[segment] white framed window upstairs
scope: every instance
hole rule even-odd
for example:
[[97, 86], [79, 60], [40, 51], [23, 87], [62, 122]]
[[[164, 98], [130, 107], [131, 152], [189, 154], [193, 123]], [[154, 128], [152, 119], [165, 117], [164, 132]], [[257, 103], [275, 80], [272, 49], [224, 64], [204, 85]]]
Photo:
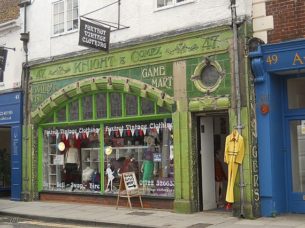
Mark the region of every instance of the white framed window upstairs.
[[194, 0], [156, 0], [157, 6], [156, 5], [157, 10], [159, 9], [168, 8], [181, 5], [184, 4], [196, 1]]
[[52, 3], [52, 34], [55, 35], [63, 34], [68, 32], [73, 31], [78, 29], [78, 21], [79, 13], [78, 6], [79, 8], [78, 1], [79, 0], [61, 0]]

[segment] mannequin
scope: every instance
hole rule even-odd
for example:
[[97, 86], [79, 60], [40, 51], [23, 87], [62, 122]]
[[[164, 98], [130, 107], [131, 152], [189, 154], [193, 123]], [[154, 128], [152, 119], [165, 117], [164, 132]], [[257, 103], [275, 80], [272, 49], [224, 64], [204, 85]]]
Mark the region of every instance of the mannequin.
[[154, 141], [155, 141], [154, 137], [150, 136], [148, 136], [146, 140], [147, 142], [148, 147], [145, 151], [144, 154], [143, 163], [141, 167], [141, 171], [143, 174], [143, 185], [145, 191], [147, 187], [149, 181], [153, 180], [154, 163], [153, 160], [153, 153], [155, 150]]
[[114, 190], [113, 189], [113, 182], [114, 178], [115, 178], [113, 174], [114, 174], [114, 171], [111, 170], [111, 165], [109, 164], [107, 164], [106, 175], [107, 173], [108, 180], [107, 184], [106, 191], [109, 191], [109, 184], [110, 186], [110, 191]]
[[243, 138], [238, 132], [235, 128], [231, 134], [226, 137], [225, 149], [224, 158], [224, 162], [228, 164], [228, 180], [226, 196], [227, 206], [226, 204], [226, 209], [231, 209], [232, 207], [232, 203], [234, 203], [234, 185], [238, 167], [242, 163], [244, 155], [244, 142]]
[[219, 152], [217, 149], [214, 153], [214, 158], [215, 176], [215, 185], [216, 199], [217, 207], [219, 207], [222, 202], [221, 202], [223, 199], [222, 194], [223, 196], [223, 182], [227, 180], [227, 178], [225, 172], [224, 173], [223, 167], [219, 158]]
[[80, 163], [79, 155], [79, 151], [78, 150], [75, 146], [74, 140], [70, 138], [69, 142], [69, 146], [70, 146], [66, 153], [65, 158], [65, 163], [64, 170], [66, 174], [66, 182], [79, 182], [80, 176], [79, 174], [78, 176], [78, 171]]

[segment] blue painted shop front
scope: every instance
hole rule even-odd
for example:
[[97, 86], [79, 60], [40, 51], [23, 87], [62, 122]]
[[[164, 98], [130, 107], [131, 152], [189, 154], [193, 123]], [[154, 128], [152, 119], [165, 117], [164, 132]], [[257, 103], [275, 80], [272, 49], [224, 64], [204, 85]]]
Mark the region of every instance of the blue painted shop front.
[[305, 213], [305, 39], [281, 43], [262, 45], [258, 47], [257, 51], [250, 53], [251, 65], [253, 71], [256, 97], [257, 129], [258, 141], [259, 175], [260, 189], [261, 211], [262, 216], [273, 216], [277, 214], [290, 212], [295, 213]]
[[22, 180], [22, 145], [21, 141], [22, 133], [22, 92], [11, 92], [11, 93], [0, 94], [0, 154], [1, 158], [0, 171], [0, 195], [10, 195], [11, 200], [21, 200]]

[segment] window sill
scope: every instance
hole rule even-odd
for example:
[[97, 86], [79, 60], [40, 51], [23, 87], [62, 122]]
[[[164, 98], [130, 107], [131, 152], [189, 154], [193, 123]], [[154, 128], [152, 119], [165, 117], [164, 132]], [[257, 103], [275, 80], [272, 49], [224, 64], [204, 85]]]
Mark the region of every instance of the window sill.
[[158, 8], [155, 8], [154, 12], [162, 11], [165, 10], [170, 9], [181, 6], [193, 3], [195, 3], [196, 0], [189, 0], [189, 1], [178, 3], [177, 3], [173, 5], [166, 6]]
[[59, 34], [53, 35], [51, 35], [51, 38], [56, 38], [62, 36], [68, 35], [71, 34], [79, 32], [78, 31], [78, 29], [70, 31], [67, 32], [64, 32]]

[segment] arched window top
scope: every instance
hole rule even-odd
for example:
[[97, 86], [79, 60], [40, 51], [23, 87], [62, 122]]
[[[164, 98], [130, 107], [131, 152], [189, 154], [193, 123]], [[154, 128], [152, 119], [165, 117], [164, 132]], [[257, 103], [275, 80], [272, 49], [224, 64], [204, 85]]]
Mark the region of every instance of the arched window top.
[[56, 92], [42, 103], [32, 114], [33, 123], [47, 124], [75, 122], [79, 123], [83, 121], [94, 121], [127, 118], [132, 118], [150, 116], [159, 116], [171, 114], [174, 110], [174, 99], [163, 92], [151, 86], [141, 82], [121, 77], [101, 77], [97, 78], [92, 78], [83, 80], [67, 86]]

